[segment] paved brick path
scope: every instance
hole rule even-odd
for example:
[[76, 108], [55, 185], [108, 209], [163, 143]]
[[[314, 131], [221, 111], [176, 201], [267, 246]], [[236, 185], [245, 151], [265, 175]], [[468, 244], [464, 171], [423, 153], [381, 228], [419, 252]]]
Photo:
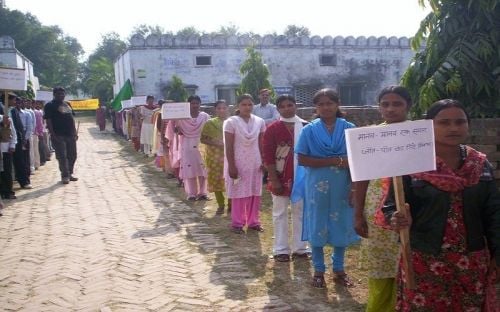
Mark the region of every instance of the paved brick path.
[[321, 304], [304, 306], [300, 302], [288, 303], [274, 295], [258, 294], [254, 297], [241, 291], [241, 286], [260, 283], [239, 259], [237, 254], [212, 233], [206, 224], [199, 222], [199, 214], [182, 202], [170, 196], [151, 176], [154, 172], [143, 170], [111, 133], [99, 133], [92, 123], [81, 123], [78, 146], [77, 175], [81, 180], [65, 185], [61, 185], [55, 158], [37, 171], [32, 179], [34, 190], [17, 190], [18, 199], [10, 202], [0, 220], [0, 308], [6, 311], [247, 311], [330, 311], [331, 306]]

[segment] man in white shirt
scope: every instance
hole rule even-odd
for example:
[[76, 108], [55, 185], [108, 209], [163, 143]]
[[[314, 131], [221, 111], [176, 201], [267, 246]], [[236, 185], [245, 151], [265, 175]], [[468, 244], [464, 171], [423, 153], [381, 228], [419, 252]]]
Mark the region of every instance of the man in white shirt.
[[261, 118], [265, 120], [266, 126], [274, 121], [279, 119], [280, 115], [275, 105], [269, 102], [270, 93], [270, 89], [261, 89], [259, 92], [259, 97], [260, 103], [254, 106], [252, 113]]

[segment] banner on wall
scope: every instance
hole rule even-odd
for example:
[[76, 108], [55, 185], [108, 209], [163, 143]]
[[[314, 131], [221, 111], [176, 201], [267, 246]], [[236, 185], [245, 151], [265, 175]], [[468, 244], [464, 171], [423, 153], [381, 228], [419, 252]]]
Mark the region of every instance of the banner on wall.
[[68, 101], [71, 105], [74, 110], [96, 110], [99, 106], [99, 99], [87, 99], [83, 100], [72, 100]]

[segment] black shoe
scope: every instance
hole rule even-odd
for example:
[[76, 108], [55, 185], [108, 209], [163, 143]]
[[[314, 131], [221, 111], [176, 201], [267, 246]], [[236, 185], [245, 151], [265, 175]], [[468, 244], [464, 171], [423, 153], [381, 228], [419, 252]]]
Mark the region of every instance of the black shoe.
[[217, 207], [219, 208], [217, 209], [215, 214], [217, 215], [221, 215], [224, 214], [224, 206], [219, 206], [221, 207]]
[[72, 181], [78, 181], [78, 178], [73, 176], [70, 176], [69, 180]]

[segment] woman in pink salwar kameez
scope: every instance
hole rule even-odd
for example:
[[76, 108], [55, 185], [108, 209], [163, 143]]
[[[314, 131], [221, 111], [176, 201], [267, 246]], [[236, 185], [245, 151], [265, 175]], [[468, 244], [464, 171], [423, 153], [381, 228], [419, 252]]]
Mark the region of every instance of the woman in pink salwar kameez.
[[246, 224], [249, 228], [260, 232], [264, 231], [260, 223], [259, 213], [262, 189], [262, 168], [261, 146], [262, 136], [265, 130], [265, 123], [263, 119], [252, 114], [254, 102], [252, 96], [248, 94], [244, 94], [238, 98], [238, 103], [239, 115], [230, 117], [226, 120], [223, 125], [225, 150], [224, 174], [225, 178], [227, 195], [231, 199], [232, 205], [231, 215], [232, 221], [232, 231], [239, 234], [243, 233], [243, 228]]
[[207, 172], [199, 150], [200, 139], [203, 127], [210, 117], [207, 113], [199, 111], [201, 100], [197, 95], [188, 97], [188, 102], [190, 102], [191, 118], [189, 119], [173, 120], [168, 122], [167, 129], [167, 133], [176, 132], [179, 136], [179, 151], [180, 167], [179, 176], [183, 181], [188, 200], [208, 200], [207, 192]]

